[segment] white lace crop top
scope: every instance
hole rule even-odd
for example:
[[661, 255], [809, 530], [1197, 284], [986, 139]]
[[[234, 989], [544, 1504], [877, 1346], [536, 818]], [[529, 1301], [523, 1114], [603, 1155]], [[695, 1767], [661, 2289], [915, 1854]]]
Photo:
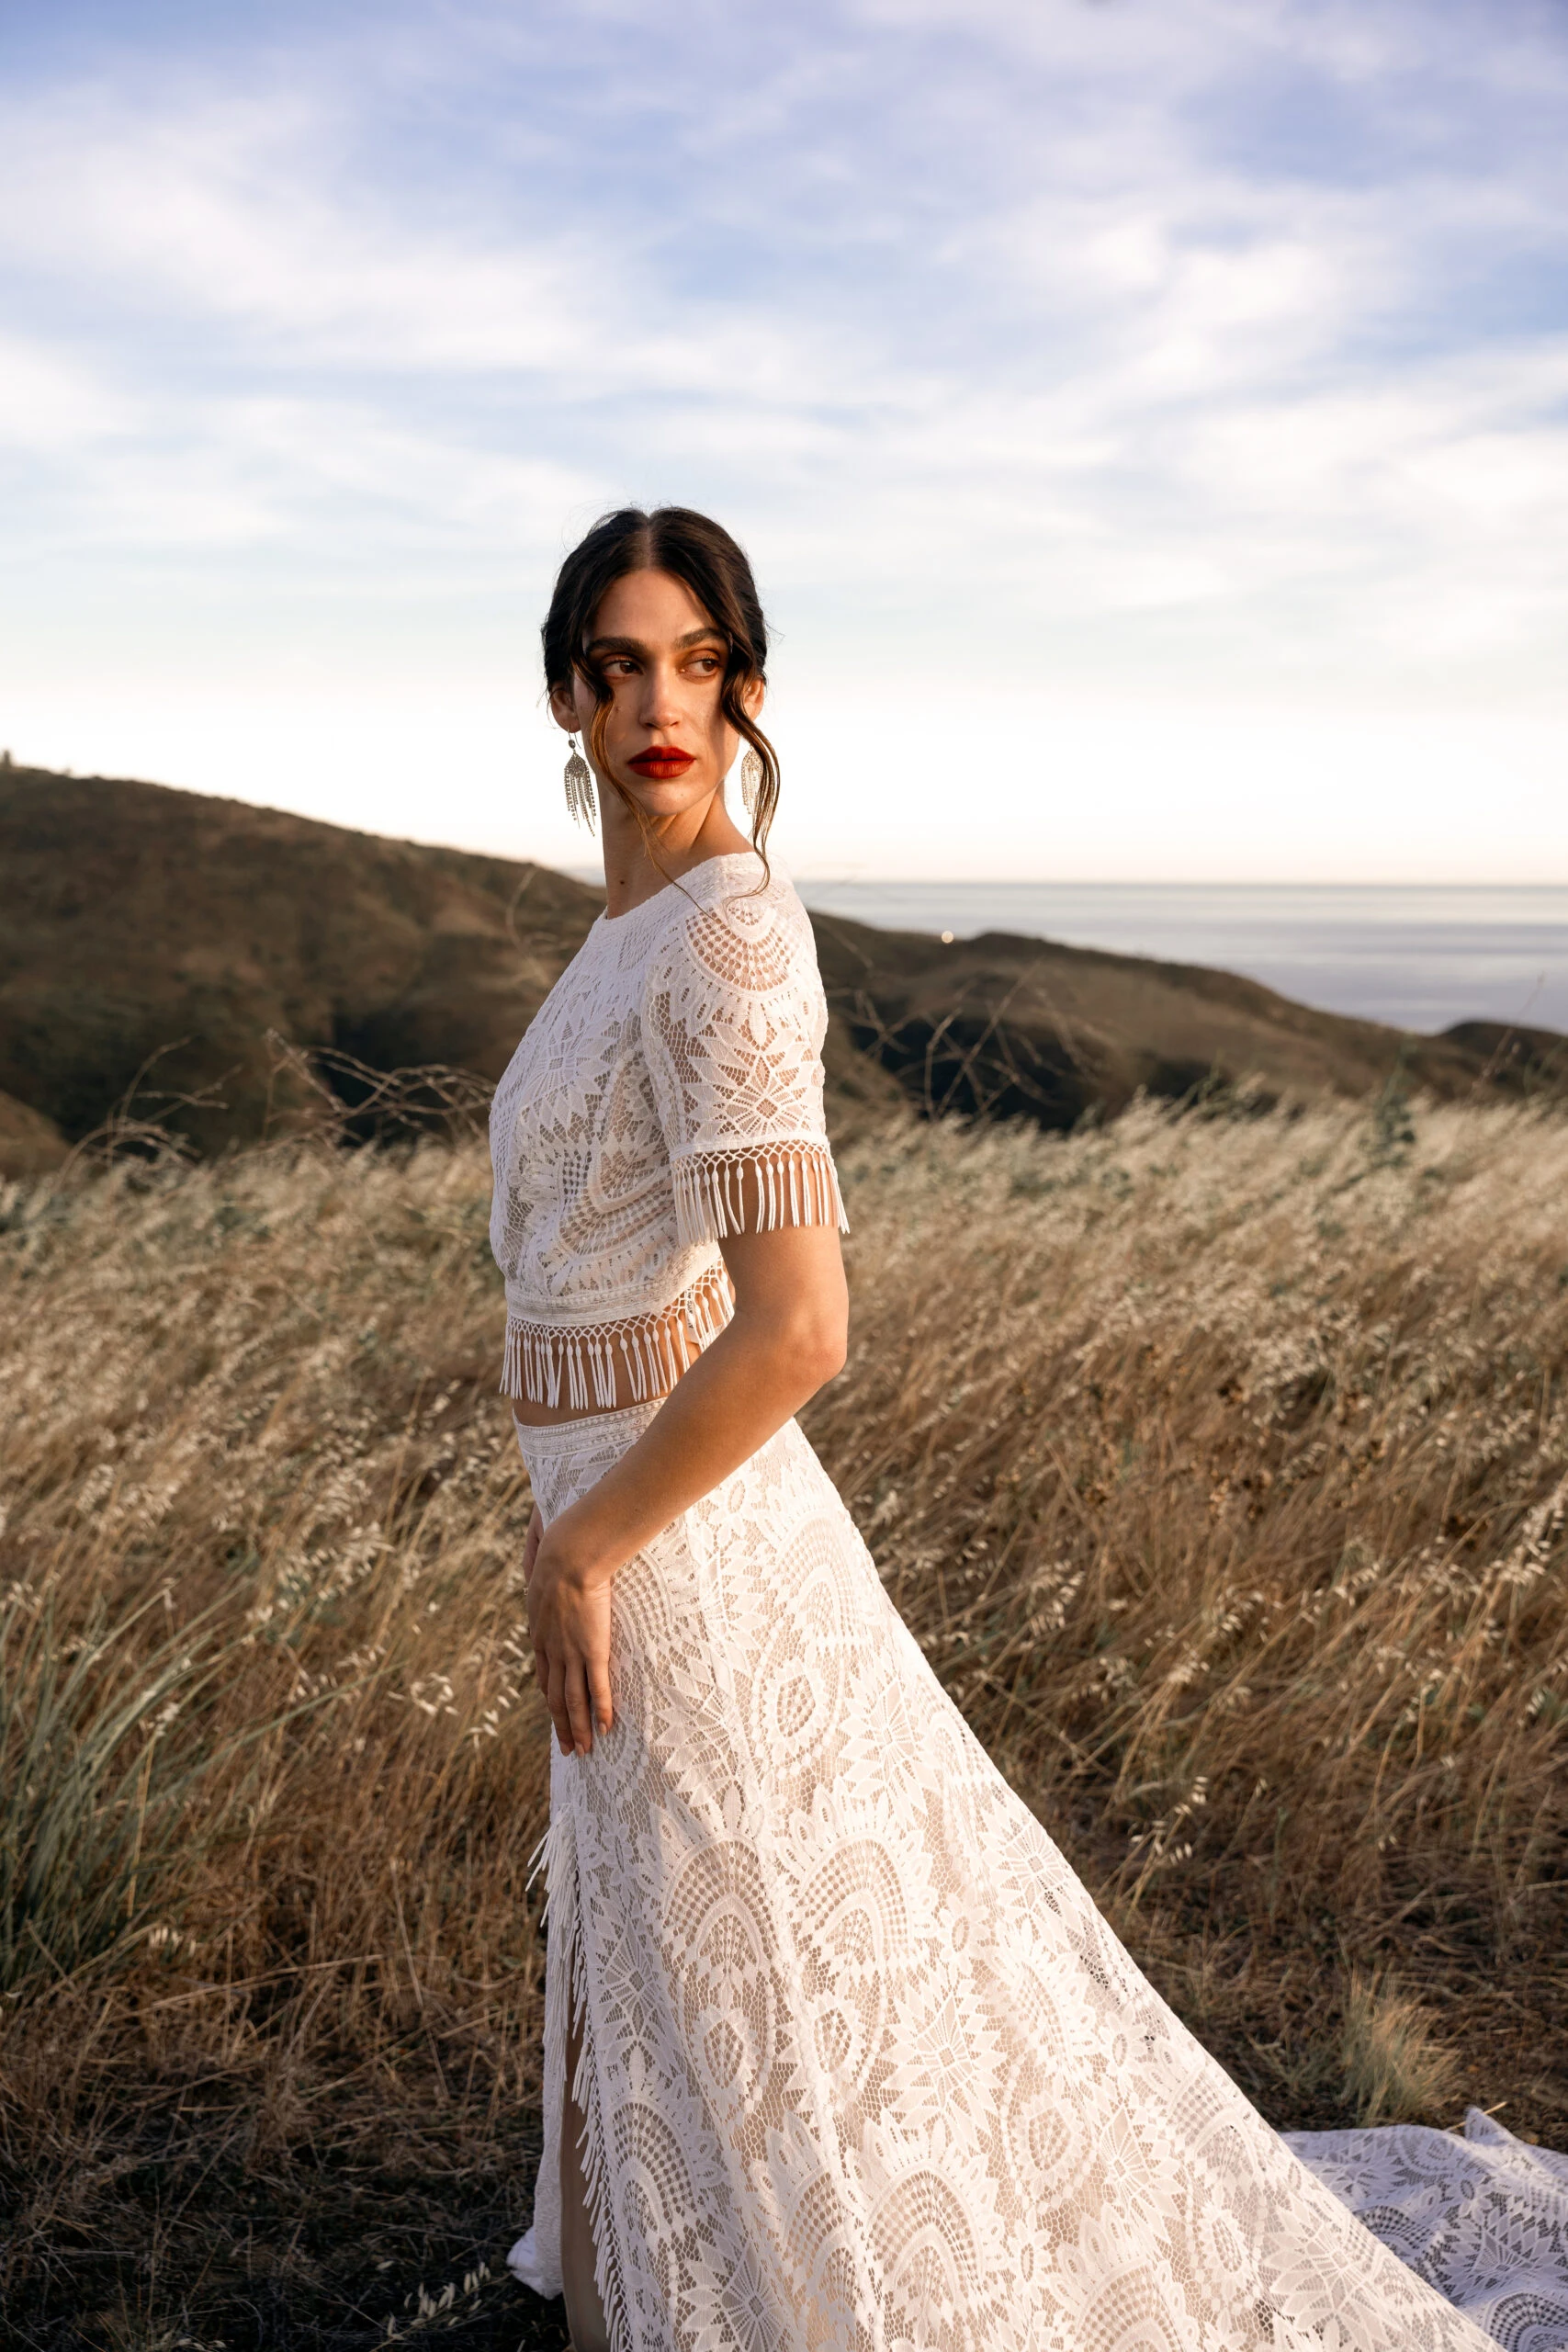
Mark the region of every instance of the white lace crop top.
[[531, 1023], [496, 1091], [490, 1121], [494, 1184], [490, 1240], [505, 1282], [508, 1313], [502, 1393], [585, 1408], [660, 1394], [729, 1317], [732, 1303], [718, 1241], [729, 1232], [845, 1221], [825, 1127], [821, 1050], [828, 1017], [809, 922], [792, 886], [776, 869], [763, 888], [761, 859], [750, 851], [707, 860], [622, 917], [599, 916]]

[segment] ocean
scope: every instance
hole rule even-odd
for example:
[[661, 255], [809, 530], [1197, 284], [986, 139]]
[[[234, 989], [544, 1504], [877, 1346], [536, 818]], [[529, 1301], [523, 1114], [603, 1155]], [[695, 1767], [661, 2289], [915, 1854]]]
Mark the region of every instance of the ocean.
[[807, 907], [881, 925], [967, 937], [996, 930], [1243, 973], [1301, 1002], [1418, 1032], [1434, 1033], [1467, 1018], [1486, 1018], [1568, 1033], [1568, 886], [1249, 885], [819, 880], [795, 877]]

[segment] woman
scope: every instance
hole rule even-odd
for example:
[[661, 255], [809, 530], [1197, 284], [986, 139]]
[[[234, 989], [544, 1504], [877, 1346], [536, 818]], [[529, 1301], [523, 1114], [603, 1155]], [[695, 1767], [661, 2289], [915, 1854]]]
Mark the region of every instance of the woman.
[[[510, 1301], [505, 1378], [536, 1500], [525, 1556], [536, 1663], [553, 1724], [543, 2157], [532, 2227], [512, 2267], [541, 2292], [564, 2290], [576, 2352], [876, 2352], [900, 2345], [976, 2352], [1254, 2346], [1477, 2347], [1487, 2339], [1362, 2227], [1264, 2123], [1140, 1976], [1049, 1839], [984, 1756], [897, 1616], [840, 1501], [792, 1417], [845, 1358], [840, 1202], [824, 1127], [820, 1050], [827, 1019], [807, 919], [763, 851], [779, 772], [760, 724], [767, 641], [748, 562], [728, 533], [686, 509], [606, 516], [565, 562], [543, 634], [551, 710], [572, 741], [568, 800], [603, 817], [607, 906], [534, 1021], [495, 1096], [493, 1242]], [[750, 838], [729, 813], [724, 783], [743, 741]]]

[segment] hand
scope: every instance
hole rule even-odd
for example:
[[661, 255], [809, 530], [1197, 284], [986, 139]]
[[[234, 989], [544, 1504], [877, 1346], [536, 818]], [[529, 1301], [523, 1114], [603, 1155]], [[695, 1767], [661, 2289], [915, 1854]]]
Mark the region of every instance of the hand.
[[526, 1603], [537, 1675], [563, 1755], [592, 1754], [594, 1724], [606, 1734], [614, 1723], [609, 1671], [612, 1572], [574, 1554], [570, 1511], [536, 1534], [532, 1521], [525, 1550]]

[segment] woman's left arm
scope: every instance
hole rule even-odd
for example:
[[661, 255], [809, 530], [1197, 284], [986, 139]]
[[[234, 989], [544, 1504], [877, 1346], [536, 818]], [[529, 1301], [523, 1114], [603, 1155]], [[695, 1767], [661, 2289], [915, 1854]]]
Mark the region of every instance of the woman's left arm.
[[598, 1483], [544, 1529], [527, 1581], [527, 1603], [538, 1675], [563, 1753], [591, 1753], [594, 1725], [608, 1731], [613, 1720], [609, 1674], [610, 1593], [615, 1572], [665, 1527], [744, 1463], [843, 1366], [847, 1335], [847, 1295], [838, 1232], [829, 1225], [729, 1235], [720, 1244], [736, 1295], [734, 1317], [675, 1385], [644, 1434]]

